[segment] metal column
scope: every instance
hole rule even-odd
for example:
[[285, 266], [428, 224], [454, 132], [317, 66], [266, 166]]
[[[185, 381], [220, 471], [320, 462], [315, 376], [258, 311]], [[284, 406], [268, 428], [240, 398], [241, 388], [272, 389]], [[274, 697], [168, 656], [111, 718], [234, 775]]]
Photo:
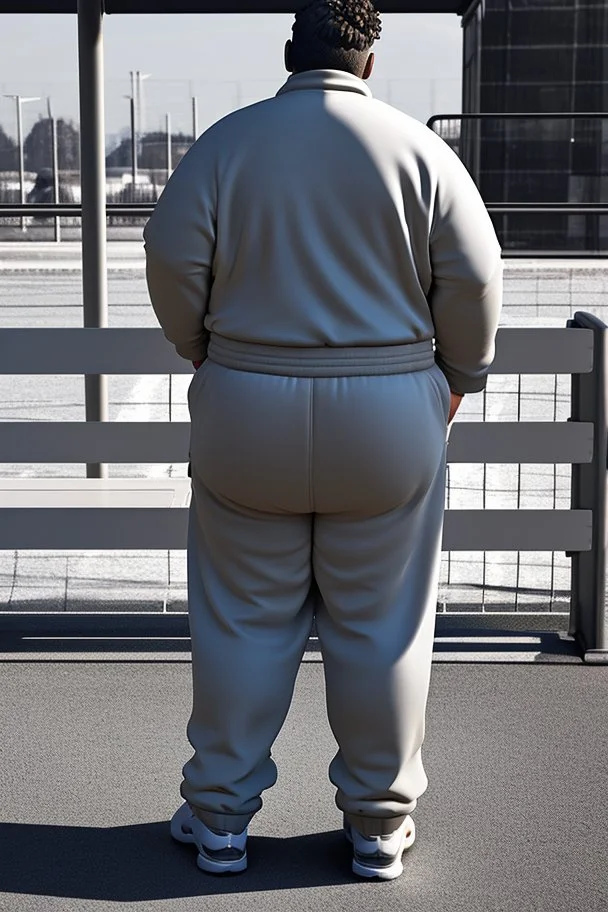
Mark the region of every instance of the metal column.
[[199, 134], [198, 119], [198, 103], [197, 99], [194, 95], [192, 98], [192, 123], [193, 143], [195, 143], [198, 138]]
[[166, 156], [167, 178], [167, 183], [172, 175], [172, 136], [171, 117], [170, 113], [166, 113]]
[[[25, 186], [24, 163], [23, 134], [23, 127], [21, 97], [17, 96], [16, 101], [18, 156], [20, 199], [20, 204], [25, 205]], [[26, 226], [23, 217], [21, 220], [21, 228], [23, 232]]]
[[593, 370], [590, 374], [572, 374], [572, 421], [594, 422], [593, 458], [591, 463], [572, 465], [572, 508], [592, 510], [593, 516], [592, 550], [572, 553], [572, 587], [569, 633], [577, 639], [587, 662], [608, 664], [608, 606], [606, 595], [608, 544], [607, 532], [608, 489], [607, 476], [608, 448], [608, 327], [596, 317], [587, 313], [577, 312], [568, 323], [568, 327], [592, 330], [594, 339]]
[[130, 97], [130, 113], [131, 135], [131, 170], [132, 174], [131, 195], [131, 201], [136, 202], [136, 188], [138, 180], [138, 141], [136, 121], [136, 110], [134, 97]]
[[[103, 17], [101, 0], [78, 0], [79, 87], [80, 91], [82, 232], [83, 311], [85, 327], [103, 328], [108, 326], [107, 284], [105, 143], [104, 104]], [[108, 421], [107, 378], [103, 376], [85, 375], [85, 401], [87, 421]], [[107, 466], [99, 464], [87, 464], [87, 476], [91, 478], [107, 477]]]

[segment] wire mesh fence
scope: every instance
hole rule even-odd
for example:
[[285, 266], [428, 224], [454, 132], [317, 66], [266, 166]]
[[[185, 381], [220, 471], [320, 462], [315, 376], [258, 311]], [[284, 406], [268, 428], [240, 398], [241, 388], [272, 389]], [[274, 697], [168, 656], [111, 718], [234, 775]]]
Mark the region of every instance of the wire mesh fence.
[[[568, 612], [570, 591], [570, 559], [561, 552], [444, 552], [441, 568], [438, 607], [440, 611]], [[570, 503], [571, 465], [546, 465], [450, 464], [447, 468], [446, 508], [454, 509], [569, 509]], [[566, 421], [570, 414], [570, 380], [569, 376], [516, 375], [507, 377], [489, 377], [487, 390], [475, 397], [462, 417], [471, 420], [494, 421]]]

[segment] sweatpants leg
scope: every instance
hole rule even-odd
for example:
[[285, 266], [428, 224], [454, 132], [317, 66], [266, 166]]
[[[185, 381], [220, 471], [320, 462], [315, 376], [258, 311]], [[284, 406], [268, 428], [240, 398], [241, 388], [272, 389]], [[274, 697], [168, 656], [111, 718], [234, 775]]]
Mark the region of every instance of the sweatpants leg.
[[[359, 389], [359, 432], [368, 432], [341, 478], [333, 459], [346, 460], [352, 432], [342, 395], [331, 387], [318, 397], [315, 427], [319, 480], [314, 531], [313, 569], [322, 597], [317, 616], [317, 628], [324, 659], [328, 716], [340, 749], [330, 767], [330, 777], [337, 789], [336, 802], [356, 828], [370, 836], [392, 833], [412, 810], [428, 784], [421, 758], [432, 657], [445, 492], [445, 437], [447, 394], [444, 381], [428, 372], [383, 381], [393, 385], [394, 396], [378, 389], [380, 377]], [[322, 449], [332, 426], [335, 434], [342, 424], [342, 453]], [[432, 398], [432, 384], [436, 381], [441, 400]], [[356, 512], [348, 512], [348, 504], [358, 500]], [[392, 488], [397, 502], [389, 508]], [[326, 505], [335, 512], [319, 512]]]
[[444, 493], [444, 471], [440, 470], [427, 496], [417, 504], [359, 522], [329, 517], [316, 517], [314, 571], [323, 597], [316, 622], [325, 665], [328, 717], [340, 749], [330, 767], [330, 777], [337, 789], [336, 802], [357, 829], [369, 835], [390, 834], [415, 807], [428, 784], [421, 757], [430, 676], [437, 601], [437, 588]]
[[[308, 486], [307, 457], [298, 440], [290, 439], [290, 430], [305, 433], [309, 404], [305, 383], [289, 383], [276, 391], [274, 408], [266, 386], [278, 387], [277, 378], [269, 377], [257, 384], [254, 376], [208, 364], [191, 386], [193, 496], [190, 515], [188, 550], [189, 619], [192, 643], [193, 706], [187, 733], [195, 754], [183, 769], [182, 794], [208, 826], [240, 832], [262, 806], [261, 793], [276, 782], [276, 769], [270, 750], [288, 712], [296, 677], [312, 624], [313, 608], [308, 599], [311, 583], [311, 515], [303, 511], [290, 513], [282, 502], [282, 491], [306, 494]], [[293, 451], [292, 459], [282, 460], [281, 446]], [[259, 498], [269, 506], [266, 511], [257, 508]], [[274, 455], [265, 452], [274, 442]]]
[[427, 786], [420, 758], [430, 668], [444, 487], [445, 437], [449, 392], [437, 368], [400, 375], [311, 379], [249, 373], [206, 363], [191, 387], [193, 501], [189, 545], [189, 612], [192, 638], [194, 700], [188, 735], [195, 753], [184, 769], [183, 795], [209, 825], [233, 831], [242, 829], [261, 806], [260, 793], [275, 782], [276, 771], [269, 752], [286, 716], [312, 619], [310, 591], [314, 573], [325, 604], [319, 608], [318, 625], [325, 661], [329, 715], [340, 749], [331, 769], [339, 803], [363, 832], [370, 825], [391, 832]]

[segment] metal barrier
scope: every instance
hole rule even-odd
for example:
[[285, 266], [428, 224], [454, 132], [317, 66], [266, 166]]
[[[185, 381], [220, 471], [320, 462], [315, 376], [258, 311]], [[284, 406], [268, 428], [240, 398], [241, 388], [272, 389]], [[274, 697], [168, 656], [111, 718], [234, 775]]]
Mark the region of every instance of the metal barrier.
[[[608, 122], [608, 115], [601, 112], [485, 113], [439, 114], [428, 119], [427, 126], [443, 138], [460, 157], [478, 186], [491, 216], [504, 218], [495, 222], [505, 257], [524, 256], [539, 258], [553, 257], [594, 259], [608, 257], [608, 235], [599, 218], [608, 215], [608, 202], [583, 202], [600, 199], [602, 167], [602, 125]], [[527, 240], [520, 249], [512, 245], [510, 218], [524, 215], [565, 216], [586, 216], [584, 243], [561, 249], [548, 244], [538, 249]], [[551, 187], [533, 191], [540, 196], [546, 194], [547, 200], [541, 202], [532, 197], [530, 186], [539, 187], [539, 175], [551, 177]], [[572, 194], [570, 176], [579, 177], [581, 199], [577, 201], [567, 199]], [[524, 234], [533, 235], [533, 224], [527, 219]], [[569, 223], [567, 232], [562, 225], [559, 233], [569, 233], [574, 223]], [[504, 199], [496, 199], [496, 183]], [[557, 202], [558, 190], [564, 194], [564, 201]], [[520, 197], [516, 202], [508, 200], [509, 195]], [[528, 183], [522, 178], [534, 176]]]
[[596, 654], [601, 661], [608, 661], [608, 604], [606, 598], [606, 549], [608, 545], [606, 514], [608, 505], [607, 492], [608, 446], [608, 374], [607, 367], [608, 345], [607, 326], [596, 317], [585, 313], [577, 313], [567, 325], [575, 330], [593, 334], [593, 370], [587, 373], [572, 374], [572, 423], [582, 423], [592, 421], [595, 427], [592, 461], [573, 464], [571, 504], [574, 509], [590, 509], [593, 515], [592, 548], [587, 551], [572, 551], [572, 594], [570, 622], [570, 633], [580, 639], [586, 651], [586, 658], [591, 661]]
[[[608, 216], [608, 203], [596, 203], [582, 204], [565, 202], [561, 203], [550, 202], [542, 203], [509, 203], [487, 203], [486, 207], [490, 215], [525, 215], [536, 214]], [[56, 204], [40, 205], [28, 204], [20, 205], [0, 204], [0, 219], [45, 218], [81, 219], [82, 215], [82, 205]], [[573, 259], [579, 258], [590, 259], [605, 259], [608, 255], [608, 251], [570, 250], [561, 251], [543, 250], [521, 250], [503, 249], [503, 257], [508, 258], [558, 258]], [[154, 210], [155, 203], [133, 204], [107, 204], [105, 210], [107, 219], [120, 218], [139, 220], [148, 219]]]
[[[566, 328], [500, 328], [492, 374], [571, 374], [573, 379], [573, 415], [569, 422], [457, 422], [452, 428], [448, 450], [448, 463], [571, 464], [576, 468], [571, 510], [514, 509], [505, 510], [447, 509], [443, 547], [450, 551], [568, 551], [575, 561], [570, 628], [589, 661], [608, 661], [608, 645], [604, 595], [605, 567], [606, 436], [606, 358], [604, 325], [591, 316], [578, 313]], [[65, 479], [18, 479], [0, 480], [0, 550], [183, 549], [186, 545], [188, 480]], [[159, 329], [16, 329], [0, 331], [0, 373], [7, 375], [38, 374], [191, 374], [188, 363], [177, 357]], [[128, 463], [187, 462], [189, 430], [188, 423], [72, 422], [5, 422], [0, 437], [0, 462], [47, 464], [98, 461]]]

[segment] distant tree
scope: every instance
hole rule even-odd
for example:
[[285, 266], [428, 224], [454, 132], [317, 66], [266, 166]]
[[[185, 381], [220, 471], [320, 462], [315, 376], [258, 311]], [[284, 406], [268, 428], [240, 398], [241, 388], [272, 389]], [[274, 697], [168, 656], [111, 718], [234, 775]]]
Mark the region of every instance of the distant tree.
[[[142, 139], [140, 158], [140, 167], [149, 170], [161, 170], [166, 168], [167, 160], [167, 134], [162, 132], [147, 133]], [[192, 143], [192, 138], [180, 132], [172, 135], [172, 168], [175, 168]]]
[[126, 138], [121, 141], [119, 145], [106, 156], [106, 168], [128, 168], [131, 164], [131, 142], [130, 138]]
[[18, 167], [18, 159], [17, 146], [11, 137], [7, 135], [1, 125], [0, 128], [0, 171], [16, 171]]
[[[161, 171], [166, 169], [167, 161], [167, 138], [165, 133], [159, 131], [144, 134], [139, 144], [138, 167], [143, 170]], [[106, 158], [106, 167], [111, 168], [130, 168], [132, 163], [131, 156], [131, 138], [127, 136]], [[192, 138], [180, 132], [172, 134], [172, 168], [175, 168], [192, 143]]]
[[[51, 122], [49, 118], [40, 118], [33, 126], [24, 143], [25, 166], [27, 170], [38, 173], [44, 169], [52, 167]], [[79, 132], [72, 122], [58, 119], [57, 124], [58, 164], [60, 171], [79, 171], [80, 151], [79, 147], [80, 139]]]

